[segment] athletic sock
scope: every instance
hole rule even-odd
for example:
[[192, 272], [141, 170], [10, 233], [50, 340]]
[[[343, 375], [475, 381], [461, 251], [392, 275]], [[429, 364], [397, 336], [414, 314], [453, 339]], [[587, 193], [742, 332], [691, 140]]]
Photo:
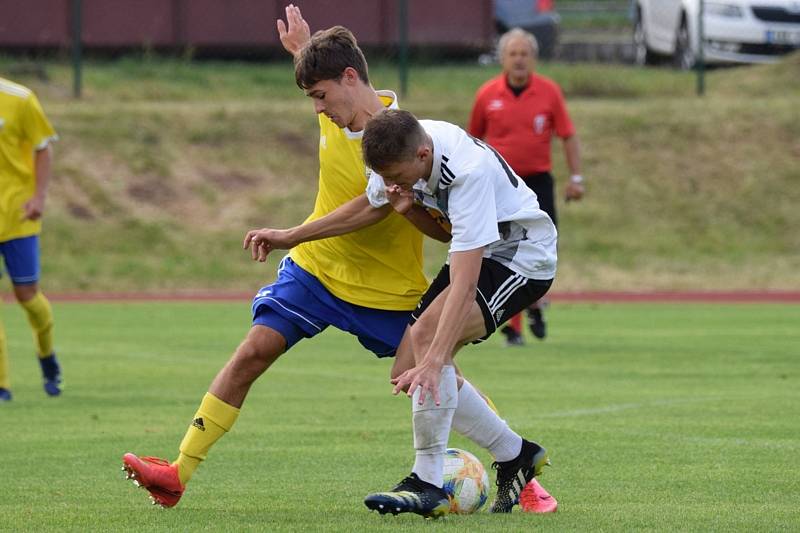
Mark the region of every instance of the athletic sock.
[[514, 459], [519, 455], [522, 445], [522, 438], [509, 428], [508, 424], [491, 408], [489, 404], [465, 378], [458, 394], [458, 404], [452, 420], [452, 428], [460, 434], [468, 438], [491, 453], [497, 462], [502, 462]]
[[53, 317], [51, 305], [48, 300], [41, 291], [38, 291], [33, 298], [20, 303], [26, 313], [28, 320], [33, 332], [34, 339], [37, 349], [37, 353], [40, 358], [48, 357], [53, 354]]
[[206, 457], [208, 451], [214, 443], [230, 430], [237, 418], [240, 410], [226, 403], [210, 393], [206, 393], [197, 412], [180, 445], [180, 455], [173, 464], [177, 465], [180, 481], [185, 485], [189, 480], [198, 466]]
[[453, 416], [457, 406], [458, 398], [457, 380], [454, 366], [447, 365], [442, 368], [439, 387], [440, 405], [436, 405], [431, 395], [427, 393], [423, 405], [419, 405], [420, 388], [414, 392], [412, 402], [412, 413], [414, 440], [414, 446], [416, 451], [415, 462], [412, 471], [421, 479], [438, 487], [443, 487], [443, 477], [444, 457]]

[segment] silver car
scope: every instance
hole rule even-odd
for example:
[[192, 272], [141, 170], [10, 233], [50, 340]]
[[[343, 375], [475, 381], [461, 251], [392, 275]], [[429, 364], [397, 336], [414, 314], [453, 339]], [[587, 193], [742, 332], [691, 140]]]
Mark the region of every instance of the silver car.
[[[776, 61], [781, 55], [800, 48], [800, 0], [704, 0], [704, 60], [710, 63], [760, 63]], [[637, 64], [653, 63], [660, 56], [671, 56], [678, 68], [689, 69], [695, 64], [699, 51], [699, 40], [698, 27], [700, 0], [633, 0], [635, 60]]]

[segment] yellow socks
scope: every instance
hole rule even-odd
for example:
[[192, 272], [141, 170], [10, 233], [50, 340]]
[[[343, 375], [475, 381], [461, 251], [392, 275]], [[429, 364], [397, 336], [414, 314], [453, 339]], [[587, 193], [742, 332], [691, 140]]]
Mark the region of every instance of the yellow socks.
[[200, 462], [204, 460], [208, 451], [215, 442], [231, 429], [237, 418], [240, 410], [226, 403], [210, 393], [206, 393], [197, 412], [194, 416], [193, 421], [180, 445], [180, 454], [178, 458], [173, 464], [177, 465], [181, 483], [185, 485], [191, 477]]
[[[8, 355], [6, 337], [4, 328], [1, 318], [0, 321], [0, 388], [10, 389], [10, 385], [8, 363]], [[1, 298], [0, 303], [2, 303]]]
[[20, 302], [26, 313], [29, 322], [33, 331], [34, 341], [36, 345], [38, 354], [40, 358], [47, 357], [53, 353], [53, 338], [52, 334], [53, 324], [53, 317], [51, 305], [43, 293], [39, 290], [34, 297], [29, 300], [24, 302]]

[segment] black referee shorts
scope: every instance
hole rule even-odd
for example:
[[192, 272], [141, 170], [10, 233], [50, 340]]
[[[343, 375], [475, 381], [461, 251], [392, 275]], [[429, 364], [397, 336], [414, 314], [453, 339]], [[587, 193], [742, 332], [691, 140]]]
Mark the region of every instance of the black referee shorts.
[[527, 186], [536, 194], [541, 209], [548, 214], [556, 227], [558, 226], [557, 219], [557, 215], [555, 205], [554, 178], [550, 172], [539, 173], [522, 177]]
[[[527, 308], [546, 294], [554, 280], [534, 280], [520, 275], [495, 260], [484, 258], [479, 275], [476, 299], [484, 317], [486, 334], [472, 343], [480, 343], [487, 339], [497, 328], [511, 317]], [[413, 325], [435, 299], [450, 283], [449, 265], [445, 264], [437, 275], [413, 312], [409, 323]]]

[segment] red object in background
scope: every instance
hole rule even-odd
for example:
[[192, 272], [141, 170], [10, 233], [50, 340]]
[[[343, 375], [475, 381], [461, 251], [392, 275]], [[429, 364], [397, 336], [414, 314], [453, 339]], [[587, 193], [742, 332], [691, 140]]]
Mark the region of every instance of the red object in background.
[[[275, 26], [275, 19], [286, 17], [284, 9], [288, 0], [85, 0], [82, 4], [82, 28], [84, 49], [139, 49], [143, 46], [180, 49], [187, 46], [203, 48], [207, 50], [236, 48], [244, 50], [281, 49]], [[408, 0], [409, 43], [413, 46], [433, 46], [484, 48], [491, 46], [495, 31], [492, 13], [493, 0]], [[0, 0], [0, 48], [67, 48], [71, 45], [72, 0]], [[342, 23], [354, 32], [360, 44], [386, 47], [397, 45], [399, 33], [397, 0], [308, 0], [300, 6], [313, 31]]]
[[554, 7], [553, 4], [553, 0], [538, 0], [538, 11], [541, 12], [546, 12], [553, 11]]

